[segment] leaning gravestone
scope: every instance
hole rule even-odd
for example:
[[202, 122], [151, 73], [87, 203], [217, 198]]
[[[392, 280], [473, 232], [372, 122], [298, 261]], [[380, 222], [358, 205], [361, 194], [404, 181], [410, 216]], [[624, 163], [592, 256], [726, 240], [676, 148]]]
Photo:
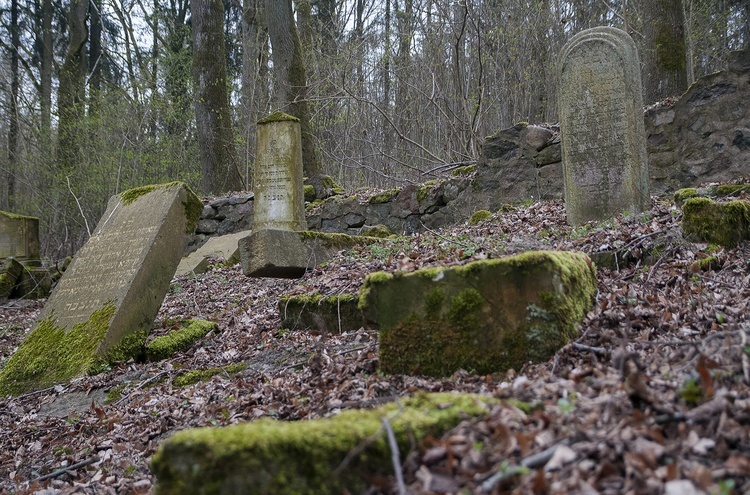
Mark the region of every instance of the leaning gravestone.
[[32, 260], [38, 260], [40, 256], [39, 231], [39, 222], [38, 218], [26, 216], [0, 211], [0, 258], [4, 258], [13, 257], [17, 259]]
[[624, 31], [609, 27], [598, 27], [577, 33], [564, 47], [560, 56], [558, 97], [565, 196], [568, 222], [575, 225], [592, 220], [602, 220], [623, 212], [639, 212], [650, 208], [648, 169], [644, 125], [639, 61], [635, 43]]
[[92, 371], [109, 362], [130, 357], [140, 351], [164, 297], [186, 244], [186, 234], [194, 229], [202, 208], [201, 202], [185, 184], [178, 182], [134, 189], [112, 196], [104, 214], [91, 237], [79, 251], [48, 300], [33, 330], [0, 372], [0, 394], [17, 394], [46, 387]]
[[252, 228], [253, 233], [239, 241], [240, 256], [244, 275], [252, 277], [298, 278], [304, 274], [307, 266], [307, 253], [298, 235], [292, 232], [307, 229], [304, 209], [303, 170], [300, 123], [296, 117], [278, 112], [258, 122], [257, 139], [257, 158], [255, 172], [255, 202]]

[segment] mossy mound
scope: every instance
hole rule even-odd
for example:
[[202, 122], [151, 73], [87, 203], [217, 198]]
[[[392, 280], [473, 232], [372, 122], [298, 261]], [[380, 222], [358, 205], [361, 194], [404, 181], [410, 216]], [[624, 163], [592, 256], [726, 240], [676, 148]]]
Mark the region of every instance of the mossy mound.
[[370, 204], [379, 204], [386, 203], [391, 201], [400, 193], [400, 189], [394, 188], [383, 191], [383, 192], [375, 194], [369, 197], [367, 201]]
[[151, 468], [157, 479], [155, 494], [162, 495], [190, 493], [217, 494], [323, 494], [362, 493], [372, 477], [392, 473], [392, 457], [382, 420], [387, 419], [394, 432], [402, 460], [412, 445], [429, 435], [438, 437], [463, 419], [484, 414], [491, 399], [471, 394], [423, 394], [372, 410], [350, 410], [329, 418], [308, 421], [286, 422], [264, 419], [245, 424], [219, 428], [202, 428], [177, 432], [163, 443], [152, 459]]
[[380, 369], [387, 373], [425, 375], [439, 377], [448, 376], [459, 369], [485, 374], [519, 368], [530, 361], [539, 362], [548, 359], [577, 333], [577, 325], [591, 306], [597, 290], [595, 267], [584, 253], [569, 252], [537, 251], [501, 259], [479, 261], [458, 267], [422, 269], [408, 274], [377, 272], [367, 277], [360, 296], [360, 305], [369, 321], [377, 322], [380, 333]]
[[151, 361], [155, 361], [165, 359], [170, 357], [177, 353], [186, 351], [199, 340], [207, 335], [210, 331], [219, 329], [216, 323], [200, 319], [192, 319], [186, 327], [174, 330], [163, 336], [156, 338], [146, 346], [146, 358]]
[[179, 375], [172, 380], [172, 385], [179, 388], [191, 385], [202, 381], [206, 381], [215, 376], [221, 374], [233, 375], [239, 373], [247, 367], [246, 363], [236, 363], [221, 367], [215, 367], [188, 371]]
[[476, 225], [492, 217], [492, 213], [487, 210], [478, 210], [473, 213], [470, 218], [468, 222], [470, 226]]
[[686, 200], [682, 207], [683, 214], [682, 223], [682, 228], [685, 235], [689, 239], [717, 244], [729, 248], [735, 247], [742, 241], [750, 239], [750, 202], [745, 200], [736, 200], [723, 203], [718, 203], [707, 198], [695, 197]]
[[380, 224], [367, 228], [362, 231], [362, 235], [366, 237], [386, 238], [390, 236], [391, 233], [387, 226]]

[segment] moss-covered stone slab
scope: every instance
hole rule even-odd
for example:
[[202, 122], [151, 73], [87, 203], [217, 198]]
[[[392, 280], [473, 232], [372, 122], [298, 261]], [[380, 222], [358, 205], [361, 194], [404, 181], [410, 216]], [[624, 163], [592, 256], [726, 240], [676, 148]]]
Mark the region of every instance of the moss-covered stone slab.
[[0, 303], [2, 303], [10, 297], [24, 268], [22, 264], [13, 258], [7, 258], [0, 261]]
[[423, 394], [372, 410], [350, 410], [329, 418], [306, 421], [286, 422], [264, 419], [245, 424], [219, 428], [202, 428], [178, 432], [163, 443], [152, 459], [151, 468], [157, 479], [155, 494], [172, 495], [188, 493], [225, 495], [244, 494], [325, 494], [362, 493], [371, 477], [392, 474], [392, 458], [383, 423], [385, 417], [393, 428], [402, 460], [413, 446], [428, 435], [438, 437], [463, 419], [486, 414], [489, 398], [466, 394]]
[[720, 203], [704, 197], [693, 197], [684, 201], [682, 208], [683, 215], [682, 220], [682, 227], [684, 235], [689, 239], [717, 244], [729, 248], [733, 248], [743, 241], [750, 239], [750, 202], [745, 200], [736, 200]]
[[52, 293], [31, 333], [0, 371], [0, 394], [17, 394], [50, 386], [101, 368], [106, 363], [127, 358], [141, 351], [186, 245], [186, 234], [194, 230], [203, 204], [185, 184], [177, 182], [133, 189], [112, 197], [104, 214], [91, 237], [79, 251]]
[[278, 306], [282, 327], [293, 329], [313, 329], [326, 333], [339, 333], [358, 329], [368, 325], [358, 305], [359, 297], [351, 294], [341, 294], [329, 296], [324, 296], [320, 294], [303, 295], [285, 295], [280, 298]]
[[35, 217], [26, 216], [3, 211], [0, 211], [0, 258], [7, 258], [12, 257], [25, 260], [38, 260], [40, 256], [39, 229], [39, 219]]
[[521, 368], [525, 363], [545, 361], [578, 333], [577, 325], [590, 308], [597, 291], [595, 268], [587, 255], [578, 252], [536, 251], [500, 259], [479, 261], [452, 268], [441, 267], [425, 269], [406, 274], [378, 272], [368, 276], [362, 289], [360, 304], [368, 320], [377, 322], [380, 332], [379, 361], [382, 372], [396, 374], [418, 374], [438, 377], [447, 376], [460, 369], [482, 374]]
[[151, 361], [155, 361], [168, 358], [179, 352], [187, 351], [191, 347], [199, 340], [206, 336], [209, 332], [218, 330], [218, 324], [208, 321], [200, 319], [193, 319], [186, 325], [154, 339], [147, 345], [145, 350], [146, 358]]

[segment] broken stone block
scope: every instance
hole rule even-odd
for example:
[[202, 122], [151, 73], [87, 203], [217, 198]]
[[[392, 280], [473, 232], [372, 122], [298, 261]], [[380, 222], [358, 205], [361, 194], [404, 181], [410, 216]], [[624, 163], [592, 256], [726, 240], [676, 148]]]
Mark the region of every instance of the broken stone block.
[[39, 229], [39, 219], [35, 217], [31, 217], [2, 211], [0, 211], [0, 258], [4, 258], [13, 257], [20, 260], [38, 260], [40, 256]]
[[4, 303], [11, 295], [24, 268], [22, 264], [17, 261], [13, 258], [7, 258], [0, 261], [0, 303]]
[[48, 297], [52, 289], [52, 275], [49, 268], [38, 266], [30, 266], [26, 265], [23, 269], [17, 281], [11, 297], [13, 298], [36, 299], [40, 299]]
[[406, 274], [378, 272], [368, 276], [362, 289], [360, 303], [367, 319], [378, 324], [380, 333], [379, 361], [382, 372], [397, 374], [415, 374], [439, 377], [448, 376], [460, 369], [480, 374], [505, 371], [512, 368], [518, 370], [528, 362], [541, 362], [548, 359], [578, 333], [577, 325], [590, 308], [597, 291], [595, 269], [587, 254], [576, 252], [536, 251], [500, 259], [478, 261], [461, 266], [429, 268]]
[[328, 418], [288, 422], [265, 418], [247, 423], [219, 428], [200, 428], [180, 431], [164, 441], [152, 459], [151, 470], [157, 479], [156, 492], [162, 495], [193, 493], [236, 494], [284, 494], [297, 493], [320, 494], [363, 493], [373, 477], [384, 476], [393, 472], [392, 456], [383, 423], [386, 419], [392, 428], [402, 460], [416, 443], [430, 435], [437, 438], [462, 420], [486, 414], [491, 399], [479, 395], [442, 393], [438, 394], [422, 394], [370, 410], [349, 410]]
[[243, 231], [211, 238], [202, 246], [187, 256], [183, 257], [179, 264], [175, 273], [175, 277], [189, 273], [199, 274], [207, 272], [208, 266], [208, 257], [223, 258], [227, 265], [232, 265], [237, 264], [240, 260], [238, 240], [248, 236], [252, 231]]
[[682, 206], [682, 227], [684, 235], [691, 240], [713, 243], [729, 248], [735, 247], [742, 241], [750, 239], [750, 202], [745, 200], [735, 200], [723, 203], [719, 203], [703, 197], [693, 197], [686, 200]]
[[341, 294], [328, 297], [318, 294], [310, 295], [286, 295], [281, 297], [278, 306], [282, 327], [293, 329], [313, 329], [326, 333], [340, 333], [358, 329], [367, 325], [362, 312], [358, 307], [359, 297], [349, 294]]

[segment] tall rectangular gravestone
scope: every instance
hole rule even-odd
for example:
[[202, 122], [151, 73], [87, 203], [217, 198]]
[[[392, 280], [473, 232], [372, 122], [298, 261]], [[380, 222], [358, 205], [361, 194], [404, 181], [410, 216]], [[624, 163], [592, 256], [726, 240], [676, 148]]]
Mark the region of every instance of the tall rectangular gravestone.
[[565, 198], [568, 222], [574, 225], [593, 220], [603, 220], [624, 212], [640, 212], [650, 208], [648, 166], [645, 137], [639, 59], [634, 41], [624, 31], [609, 27], [598, 27], [579, 32], [565, 45], [560, 56], [558, 97]]
[[49, 298], [31, 333], [0, 371], [0, 394], [16, 394], [43, 388], [95, 370], [102, 365], [115, 360], [126, 359], [139, 351], [149, 332], [186, 246], [186, 233], [193, 232], [203, 204], [185, 184], [177, 182], [133, 189], [112, 197], [95, 231], [77, 254]]
[[300, 122], [296, 117], [278, 112], [258, 122], [257, 155], [255, 170], [255, 200], [252, 233], [238, 242], [243, 273], [251, 277], [297, 278], [304, 275], [308, 261], [308, 253], [295, 231], [305, 230], [307, 226], [304, 208], [302, 151]]

